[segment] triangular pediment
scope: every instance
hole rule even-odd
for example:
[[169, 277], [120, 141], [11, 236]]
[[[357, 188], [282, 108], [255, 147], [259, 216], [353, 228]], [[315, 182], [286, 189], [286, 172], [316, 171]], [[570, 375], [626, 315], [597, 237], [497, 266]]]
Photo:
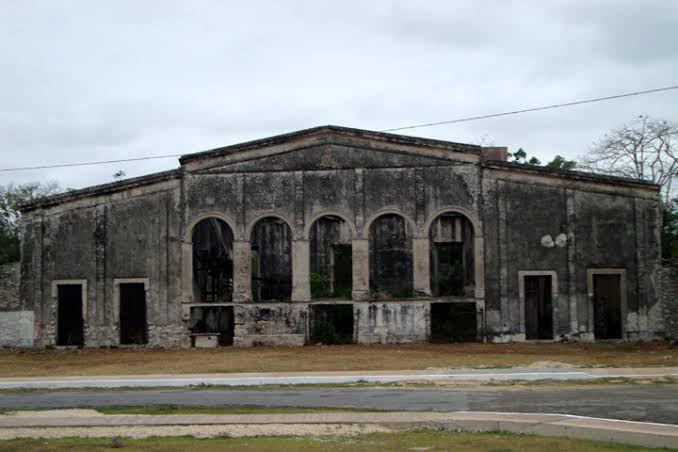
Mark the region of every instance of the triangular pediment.
[[381, 167], [402, 167], [446, 165], [453, 161], [475, 162], [479, 159], [480, 150], [479, 146], [412, 137], [331, 126], [325, 126], [235, 145], [195, 154], [186, 155], [181, 158], [182, 165], [188, 172], [217, 173], [283, 171], [316, 170]]

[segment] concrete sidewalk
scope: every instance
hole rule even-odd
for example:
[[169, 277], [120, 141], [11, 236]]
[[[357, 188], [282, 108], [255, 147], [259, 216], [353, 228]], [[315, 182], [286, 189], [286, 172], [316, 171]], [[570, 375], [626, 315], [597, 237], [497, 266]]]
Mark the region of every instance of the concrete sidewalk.
[[225, 415], [112, 415], [90, 414], [86, 410], [78, 415], [77, 411], [69, 416], [68, 411], [35, 413], [28, 415], [0, 416], [0, 439], [27, 438], [51, 438], [71, 436], [108, 437], [119, 435], [133, 437], [193, 435], [198, 436], [214, 436], [228, 434], [232, 436], [322, 434], [351, 434], [376, 431], [393, 432], [424, 428], [441, 428], [452, 431], [485, 432], [505, 431], [514, 433], [559, 436], [617, 442], [648, 447], [678, 448], [678, 426], [613, 420], [567, 415], [476, 412], [390, 412], [378, 413], [340, 412], [289, 414]]
[[16, 389], [20, 388], [41, 389], [84, 388], [155, 387], [180, 387], [200, 385], [232, 386], [327, 384], [375, 383], [455, 381], [483, 382], [496, 381], [528, 381], [551, 380], [563, 381], [574, 380], [595, 380], [609, 378], [658, 378], [665, 377], [678, 378], [678, 367], [652, 367], [648, 368], [551, 368], [469, 369], [448, 369], [384, 371], [253, 373], [162, 375], [85, 376], [62, 377], [0, 378], [0, 389]]

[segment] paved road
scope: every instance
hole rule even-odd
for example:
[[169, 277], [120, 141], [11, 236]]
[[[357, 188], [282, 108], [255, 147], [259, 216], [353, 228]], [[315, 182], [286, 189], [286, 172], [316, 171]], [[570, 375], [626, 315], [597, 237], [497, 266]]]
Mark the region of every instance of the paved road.
[[436, 389], [359, 388], [238, 390], [178, 390], [94, 391], [42, 392], [0, 394], [0, 409], [135, 406], [156, 405], [212, 406], [242, 405], [369, 408], [390, 410], [439, 411], [479, 411], [570, 414], [626, 420], [678, 424], [678, 385], [621, 385], [617, 386], [568, 387], [555, 389], [548, 388]]

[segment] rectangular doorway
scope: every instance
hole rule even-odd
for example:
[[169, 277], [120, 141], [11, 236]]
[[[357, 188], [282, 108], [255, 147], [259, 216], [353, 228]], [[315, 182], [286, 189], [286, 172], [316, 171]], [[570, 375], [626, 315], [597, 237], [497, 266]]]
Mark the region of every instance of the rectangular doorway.
[[352, 281], [352, 246], [345, 244], [334, 244], [331, 250], [331, 267], [330, 290], [332, 297], [351, 299]]
[[593, 274], [593, 300], [594, 322], [594, 331], [595, 339], [622, 339], [622, 334], [621, 283], [621, 278], [620, 274]]
[[312, 344], [322, 344], [326, 345], [339, 344], [349, 344], [353, 343], [354, 322], [353, 304], [319, 304], [311, 306], [310, 311], [311, 316], [310, 321], [311, 328], [310, 335], [310, 340]]
[[472, 342], [477, 340], [477, 312], [475, 303], [465, 302], [451, 302], [447, 303], [431, 303], [430, 309], [431, 343]]
[[190, 330], [192, 334], [199, 335], [204, 335], [209, 334], [218, 336], [218, 344], [221, 346], [229, 346], [233, 345], [234, 331], [234, 311], [233, 306], [197, 306], [191, 308]]
[[57, 345], [62, 346], [84, 346], [84, 325], [83, 312], [82, 285], [78, 284], [61, 284], [57, 286], [57, 301]]
[[524, 298], [525, 320], [525, 332], [527, 340], [553, 340], [553, 332], [552, 279], [550, 275], [530, 275], [524, 277]]
[[140, 282], [134, 283], [119, 283], [119, 289], [120, 329], [120, 343], [124, 345], [135, 344], [147, 344], [147, 323], [146, 290], [145, 284]]

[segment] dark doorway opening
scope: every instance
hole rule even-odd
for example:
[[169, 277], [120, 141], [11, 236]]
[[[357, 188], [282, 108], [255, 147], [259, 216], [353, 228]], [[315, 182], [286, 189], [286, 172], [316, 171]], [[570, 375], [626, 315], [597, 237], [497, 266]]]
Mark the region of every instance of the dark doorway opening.
[[58, 285], [57, 332], [57, 345], [62, 346], [84, 346], [84, 327], [83, 310], [82, 285], [78, 284], [65, 284], [63, 285]]
[[596, 339], [622, 339], [622, 333], [621, 294], [621, 277], [617, 274], [593, 274], [593, 297], [594, 319], [594, 334]]
[[233, 237], [230, 228], [223, 220], [216, 218], [206, 218], [196, 224], [192, 232], [193, 264], [193, 274], [194, 296], [198, 302], [232, 302], [233, 282]]
[[348, 225], [342, 218], [331, 215], [326, 215], [316, 220], [310, 230], [310, 273], [311, 295], [313, 299], [328, 298], [336, 298], [351, 299], [352, 281], [352, 232]]
[[311, 316], [312, 328], [310, 337], [311, 343], [334, 344], [349, 344], [353, 343], [353, 306], [350, 304], [338, 304], [332, 305], [329, 304], [325, 305], [313, 305], [311, 308]]
[[340, 298], [344, 298], [351, 299], [352, 283], [352, 245], [338, 244], [332, 247], [331, 287], [333, 296]]
[[146, 297], [146, 291], [144, 283], [121, 283], [119, 287], [120, 301], [120, 343], [124, 345], [135, 344], [141, 345], [147, 343], [147, 320]]
[[229, 346], [233, 345], [234, 329], [234, 312], [232, 306], [209, 306], [207, 307], [193, 307], [191, 310], [191, 321], [190, 332], [196, 334], [219, 334], [219, 345], [224, 346]]
[[464, 244], [457, 242], [451, 242], [449, 243], [434, 243], [432, 249], [433, 257], [432, 278], [432, 287], [433, 293], [437, 296], [464, 296]]
[[252, 293], [254, 301], [275, 300], [290, 300], [292, 290], [292, 234], [290, 228], [285, 221], [274, 217], [267, 217], [257, 222], [251, 234], [252, 270]]
[[531, 275], [524, 276], [525, 316], [525, 331], [527, 340], [546, 340], [553, 339], [553, 320], [552, 297], [552, 280], [550, 275]]
[[402, 216], [395, 214], [384, 214], [372, 222], [369, 235], [370, 243], [369, 253], [370, 263], [370, 287], [374, 298], [385, 299], [411, 298], [413, 294], [412, 243], [412, 232], [408, 223]]
[[431, 303], [431, 342], [436, 343], [471, 342], [477, 340], [477, 322], [476, 307], [475, 303], [461, 302], [456, 302], [452, 303]]
[[432, 222], [429, 230], [430, 248], [430, 280], [432, 295], [437, 296], [473, 296], [475, 287], [474, 274], [474, 232], [472, 222], [463, 215], [458, 213], [443, 213]]

